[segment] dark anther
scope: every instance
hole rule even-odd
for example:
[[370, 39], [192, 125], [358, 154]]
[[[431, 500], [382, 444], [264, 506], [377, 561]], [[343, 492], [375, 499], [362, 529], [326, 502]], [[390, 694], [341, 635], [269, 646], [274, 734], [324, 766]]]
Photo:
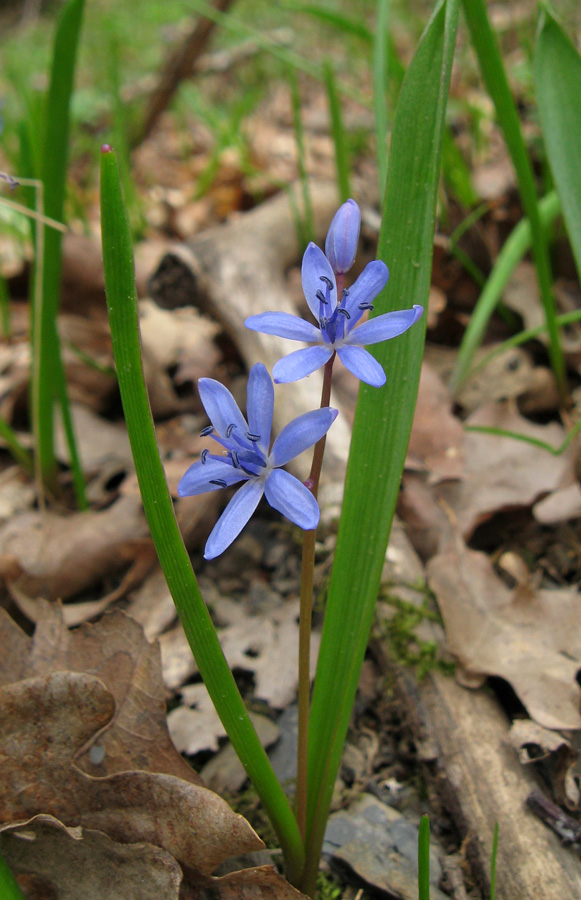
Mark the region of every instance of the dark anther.
[[234, 468], [240, 468], [240, 463], [237, 451], [236, 450], [232, 450], [231, 452], [231, 456]]
[[333, 284], [331, 280], [331, 279], [326, 276], [320, 276], [320, 280], [324, 282], [331, 291], [333, 288]]
[[342, 296], [343, 301], [345, 299], [349, 296], [350, 292], [349, 289], [343, 289]]
[[211, 484], [213, 484], [223, 488], [227, 487], [227, 482], [222, 479], [215, 479], [208, 482]]
[[346, 309], [339, 307], [337, 310], [338, 313], [343, 315], [344, 316], [348, 319], [352, 318], [351, 317], [351, 314]]
[[258, 442], [262, 439], [260, 435], [253, 434], [249, 432], [246, 432], [245, 435], [248, 439], [249, 440], [253, 442]]
[[214, 426], [212, 425], [207, 425], [200, 433], [200, 437], [204, 437], [208, 436], [212, 434], [214, 430]]
[[328, 300], [325, 297], [322, 291], [323, 290], [318, 289], [316, 293], [316, 298], [322, 303], [326, 305], [328, 304]]
[[329, 320], [327, 318], [323, 317], [319, 319], [319, 323], [321, 330], [322, 330], [326, 329]]
[[203, 449], [200, 456], [200, 460], [202, 464], [206, 464], [206, 459], [209, 453], [209, 451], [206, 447], [205, 449]]
[[226, 439], [230, 438], [232, 432], [235, 427], [235, 425], [236, 424], [232, 423], [227, 426], [227, 428], [225, 434]]
[[358, 304], [358, 309], [363, 310], [368, 310], [372, 311], [374, 308], [373, 304], [367, 302], [363, 302]]

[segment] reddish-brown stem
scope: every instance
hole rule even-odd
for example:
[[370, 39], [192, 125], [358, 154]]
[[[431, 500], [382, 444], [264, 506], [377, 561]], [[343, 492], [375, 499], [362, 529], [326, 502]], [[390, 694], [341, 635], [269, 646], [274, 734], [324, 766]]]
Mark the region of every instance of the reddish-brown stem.
[[[298, 689], [298, 736], [297, 759], [296, 808], [297, 821], [304, 842], [306, 835], [308, 727], [310, 700], [310, 642], [313, 596], [313, 581], [315, 554], [316, 529], [303, 532], [303, 547], [300, 590]], [[310, 474], [306, 483], [316, 499], [317, 496], [326, 440], [324, 435], [315, 446]], [[321, 408], [329, 406], [331, 390], [332, 370], [335, 357], [334, 353], [325, 365], [321, 403]]]

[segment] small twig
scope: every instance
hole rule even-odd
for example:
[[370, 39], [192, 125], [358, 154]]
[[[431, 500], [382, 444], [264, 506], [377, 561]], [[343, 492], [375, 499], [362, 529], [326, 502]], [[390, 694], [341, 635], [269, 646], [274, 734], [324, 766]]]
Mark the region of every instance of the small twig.
[[576, 845], [577, 850], [581, 848], [581, 822], [572, 818], [552, 801], [537, 790], [533, 790], [528, 796], [526, 802], [529, 807], [536, 816], [556, 833], [565, 845]]

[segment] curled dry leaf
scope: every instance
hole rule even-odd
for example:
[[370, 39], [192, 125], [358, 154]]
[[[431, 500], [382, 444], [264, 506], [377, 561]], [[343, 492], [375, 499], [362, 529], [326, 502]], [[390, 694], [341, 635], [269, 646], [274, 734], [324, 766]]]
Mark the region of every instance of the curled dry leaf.
[[429, 473], [429, 483], [436, 483], [444, 479], [454, 479], [462, 477], [463, 467], [463, 429], [461, 423], [451, 412], [452, 400], [442, 380], [432, 367], [425, 362], [422, 366], [418, 398], [413, 423], [406, 465], [409, 469], [421, 467]]
[[428, 564], [429, 583], [436, 595], [445, 624], [448, 648], [458, 662], [457, 675], [462, 684], [472, 687], [480, 686], [488, 675], [498, 676], [508, 681], [533, 719], [547, 729], [581, 729], [580, 690], [577, 674], [581, 668], [581, 628], [579, 614], [579, 593], [575, 590], [533, 590], [527, 587], [507, 588], [494, 571], [492, 564], [485, 554], [468, 549], [457, 537], [445, 551], [438, 554]]
[[147, 641], [140, 626], [122, 612], [115, 611], [95, 625], [86, 625], [72, 632], [66, 627], [59, 607], [42, 601], [34, 638], [28, 638], [6, 613], [0, 611], [0, 645], [7, 648], [0, 661], [0, 684], [8, 684], [28, 677], [45, 676], [54, 672], [88, 672], [100, 679], [111, 695], [114, 707], [104, 729], [76, 761], [89, 775], [102, 776], [136, 768], [171, 774], [199, 784], [201, 780], [173, 747], [167, 729], [159, 650], [158, 646]]
[[4, 568], [6, 560], [12, 560], [20, 574], [16, 579], [16, 586], [19, 592], [30, 597], [42, 596], [48, 599], [68, 599], [96, 584], [101, 579], [126, 567], [144, 551], [142, 541], [149, 534], [139, 498], [123, 497], [103, 511], [88, 511], [65, 517], [52, 513], [27, 512], [15, 517], [0, 530], [0, 568]]
[[[513, 438], [468, 431], [463, 440], [464, 477], [461, 481], [438, 485], [437, 494], [456, 515], [460, 532], [468, 539], [477, 526], [499, 511], [530, 506], [542, 496], [555, 490], [568, 479], [575, 452], [572, 446], [559, 456], [554, 456], [545, 449]], [[481, 408], [467, 420], [466, 425], [491, 427], [514, 432], [558, 447], [565, 439], [565, 430], [558, 424], [538, 425], [522, 417], [511, 404], [497, 403]]]
[[523, 765], [544, 762], [543, 773], [550, 778], [556, 801], [571, 810], [578, 809], [580, 797], [578, 784], [572, 769], [578, 757], [578, 753], [567, 739], [557, 732], [546, 729], [527, 719], [519, 719], [514, 721], [509, 732], [508, 740], [518, 753], [520, 761]]
[[38, 815], [26, 822], [0, 829], [0, 851], [16, 876], [31, 876], [42, 883], [48, 896], [56, 896], [61, 900], [129, 900], [179, 900], [182, 872], [174, 858], [161, 848], [143, 843], [119, 844], [101, 832], [79, 827], [68, 828], [51, 815]]

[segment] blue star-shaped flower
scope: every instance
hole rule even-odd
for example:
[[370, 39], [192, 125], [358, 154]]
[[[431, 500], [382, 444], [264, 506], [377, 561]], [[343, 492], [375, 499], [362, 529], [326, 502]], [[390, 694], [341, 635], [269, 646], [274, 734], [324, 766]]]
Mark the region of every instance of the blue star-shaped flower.
[[200, 459], [189, 468], [179, 482], [178, 493], [179, 497], [192, 496], [227, 487], [242, 481], [246, 482], [230, 501], [209, 537], [204, 552], [205, 559], [216, 558], [234, 541], [250, 518], [264, 493], [269, 504], [305, 531], [317, 528], [320, 513], [317, 502], [310, 490], [295, 477], [280, 468], [315, 443], [325, 435], [337, 415], [337, 410], [327, 407], [304, 414], [291, 421], [280, 433], [270, 448], [274, 400], [274, 388], [265, 366], [259, 362], [251, 368], [247, 391], [247, 423], [229, 390], [215, 379], [201, 378], [198, 383], [199, 394], [211, 423], [201, 434], [213, 437], [224, 449], [224, 454], [212, 454], [205, 448]]
[[[278, 383], [292, 382], [307, 376], [324, 365], [336, 351], [346, 368], [363, 381], [375, 387], [381, 387], [387, 380], [383, 369], [365, 347], [401, 335], [422, 316], [423, 308], [417, 305], [410, 309], [386, 313], [358, 325], [365, 311], [373, 309], [373, 301], [385, 286], [389, 276], [387, 267], [380, 259], [369, 263], [352, 286], [337, 297], [336, 273], [329, 259], [334, 260], [337, 273], [341, 278], [353, 260], [359, 226], [353, 207], [358, 208], [354, 201], [347, 201], [335, 216], [326, 243], [329, 258], [313, 243], [309, 244], [303, 258], [302, 269], [302, 284], [307, 303], [319, 327], [291, 314], [282, 312], [269, 312], [249, 317], [244, 324], [251, 330], [309, 343], [313, 346], [295, 351], [277, 362], [273, 369], [274, 381]], [[344, 228], [344, 240], [341, 244], [341, 224]]]

